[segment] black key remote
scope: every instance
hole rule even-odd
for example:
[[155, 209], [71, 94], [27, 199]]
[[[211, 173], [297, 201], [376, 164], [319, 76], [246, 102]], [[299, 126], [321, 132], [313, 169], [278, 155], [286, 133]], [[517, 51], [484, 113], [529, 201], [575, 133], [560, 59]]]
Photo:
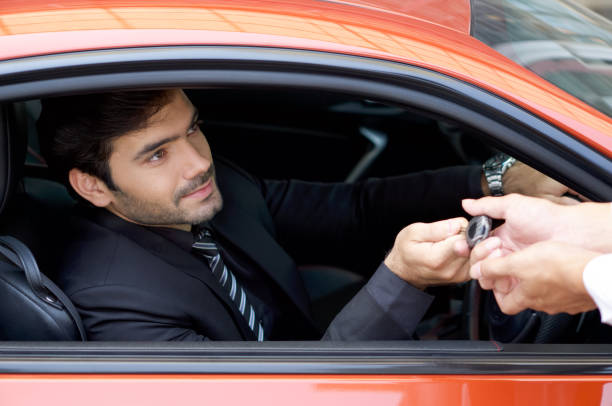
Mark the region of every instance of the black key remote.
[[488, 237], [492, 229], [492, 220], [487, 216], [476, 216], [470, 220], [466, 229], [466, 239], [469, 247], [472, 248], [477, 244], [482, 241]]

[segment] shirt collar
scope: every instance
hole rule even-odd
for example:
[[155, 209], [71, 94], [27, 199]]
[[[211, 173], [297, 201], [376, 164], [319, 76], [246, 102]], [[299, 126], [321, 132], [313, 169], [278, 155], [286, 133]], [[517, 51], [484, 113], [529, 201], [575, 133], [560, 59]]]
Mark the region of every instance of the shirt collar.
[[173, 228], [161, 227], [148, 227], [148, 229], [165, 238], [173, 242], [181, 248], [187, 251], [191, 251], [194, 240], [194, 235], [195, 227], [192, 228], [192, 231], [186, 231]]

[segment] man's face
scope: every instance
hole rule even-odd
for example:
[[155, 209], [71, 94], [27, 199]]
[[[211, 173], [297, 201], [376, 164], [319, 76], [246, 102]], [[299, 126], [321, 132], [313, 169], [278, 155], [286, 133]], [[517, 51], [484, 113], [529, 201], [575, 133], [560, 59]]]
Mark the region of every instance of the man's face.
[[171, 93], [168, 104], [151, 117], [146, 128], [121, 136], [112, 142], [113, 151], [109, 160], [111, 175], [118, 190], [112, 192], [113, 198], [107, 208], [114, 213], [128, 220], [145, 225], [162, 225], [182, 228], [210, 220], [222, 207], [222, 197], [216, 183], [211, 152], [206, 139], [198, 126], [198, 113], [182, 91], [176, 90]]

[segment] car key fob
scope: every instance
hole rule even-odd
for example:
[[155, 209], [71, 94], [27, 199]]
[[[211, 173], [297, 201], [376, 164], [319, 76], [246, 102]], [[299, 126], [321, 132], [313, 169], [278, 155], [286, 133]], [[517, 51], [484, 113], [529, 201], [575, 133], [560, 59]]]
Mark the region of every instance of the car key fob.
[[466, 229], [466, 239], [469, 247], [472, 248], [477, 244], [482, 241], [488, 237], [491, 231], [492, 227], [492, 220], [487, 216], [475, 216], [470, 220]]

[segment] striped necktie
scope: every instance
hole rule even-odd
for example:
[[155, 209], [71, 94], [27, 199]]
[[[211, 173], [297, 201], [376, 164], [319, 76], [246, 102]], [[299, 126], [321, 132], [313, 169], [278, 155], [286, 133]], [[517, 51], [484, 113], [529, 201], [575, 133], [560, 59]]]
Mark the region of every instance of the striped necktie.
[[249, 302], [245, 291], [238, 282], [235, 276], [225, 265], [220, 255], [219, 250], [209, 230], [203, 229], [199, 233], [194, 244], [191, 246], [199, 253], [206, 258], [213, 274], [222, 287], [228, 294], [230, 298], [253, 332], [258, 341], [264, 341], [264, 331], [261, 322], [258, 318], [253, 307]]

